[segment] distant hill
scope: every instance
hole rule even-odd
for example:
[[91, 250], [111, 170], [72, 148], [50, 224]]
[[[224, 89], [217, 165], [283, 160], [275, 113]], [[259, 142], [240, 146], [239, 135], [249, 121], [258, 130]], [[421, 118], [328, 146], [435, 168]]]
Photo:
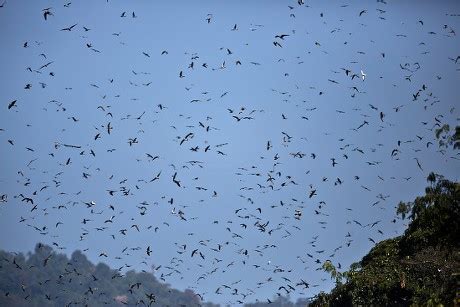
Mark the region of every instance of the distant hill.
[[262, 302], [258, 302], [245, 304], [244, 307], [304, 307], [309, 306], [309, 301], [311, 300], [304, 298], [300, 298], [295, 302], [291, 302], [289, 298], [290, 297], [279, 296], [278, 297], [271, 299], [273, 300]]
[[[39, 307], [64, 306], [169, 306], [174, 307], [187, 306], [217, 307], [221, 305], [202, 301], [199, 295], [190, 290], [181, 291], [171, 288], [169, 284], [160, 283], [153, 274], [146, 272], [137, 273], [132, 270], [122, 274], [103, 263], [93, 265], [79, 249], [71, 254], [70, 260], [65, 254], [58, 254], [52, 247], [40, 243], [35, 246], [34, 252], [27, 255], [20, 253], [12, 253], [0, 250], [0, 306], [35, 306]], [[309, 302], [305, 299], [300, 299], [294, 304], [287, 298], [281, 296], [269, 302], [260, 302], [245, 304], [244, 307], [304, 307]]]
[[38, 306], [42, 307], [61, 306], [141, 306], [204, 306], [208, 307], [219, 306], [209, 303], [202, 303], [199, 295], [190, 290], [180, 291], [172, 288], [168, 285], [158, 282], [153, 274], [145, 272], [137, 273], [133, 271], [129, 271], [122, 275], [118, 270], [114, 270], [102, 263], [95, 265], [89, 261], [81, 251], [74, 251], [69, 260], [66, 255], [57, 253], [49, 246], [41, 244], [37, 244], [34, 252], [26, 256], [21, 253], [15, 254], [0, 250], [0, 306]]

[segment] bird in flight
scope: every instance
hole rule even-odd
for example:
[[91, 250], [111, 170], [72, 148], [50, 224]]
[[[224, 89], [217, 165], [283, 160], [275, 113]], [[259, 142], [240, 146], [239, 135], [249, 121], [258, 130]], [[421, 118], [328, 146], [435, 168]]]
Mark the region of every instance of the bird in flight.
[[66, 28], [61, 29], [60, 31], [70, 31], [68, 32], [72, 31], [72, 29], [78, 24], [75, 24], [71, 26]]
[[17, 100], [15, 100], [11, 101], [8, 105], [8, 109], [12, 109], [11, 108], [16, 106], [16, 104]]
[[172, 178], [172, 181], [179, 187], [181, 187], [180, 181], [176, 179], [177, 173], [178, 172], [175, 172]]
[[54, 16], [53, 13], [49, 10], [52, 8], [46, 8], [42, 10], [43, 12], [43, 16], [46, 21], [48, 17], [49, 16]]
[[291, 35], [286, 34], [282, 34], [280, 35], [276, 35], [275, 38], [280, 38], [278, 39], [284, 40], [284, 38], [289, 36]]

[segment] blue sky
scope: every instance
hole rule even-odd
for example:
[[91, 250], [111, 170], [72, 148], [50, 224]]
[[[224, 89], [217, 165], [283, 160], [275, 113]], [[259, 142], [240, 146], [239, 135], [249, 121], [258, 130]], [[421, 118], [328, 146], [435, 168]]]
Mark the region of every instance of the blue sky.
[[[440, 151], [434, 136], [435, 119], [453, 126], [458, 122], [459, 62], [453, 61], [460, 53], [458, 33], [460, 7], [456, 1], [340, 2], [307, 1], [303, 6], [294, 1], [108, 1], [73, 1], [67, 8], [60, 1], [8, 1], [0, 10], [1, 64], [0, 117], [0, 194], [8, 194], [8, 202], [0, 204], [0, 248], [12, 251], [31, 251], [37, 242], [56, 243], [66, 254], [81, 248], [93, 262], [104, 261], [113, 267], [150, 270], [152, 264], [163, 266], [154, 274], [179, 289], [191, 288], [209, 301], [232, 304], [272, 298], [280, 286], [306, 280], [312, 286], [306, 290], [296, 287], [290, 298], [310, 296], [334, 286], [329, 277], [318, 269], [327, 258], [345, 269], [368, 252], [375, 242], [403, 233], [404, 221], [393, 222], [398, 201], [409, 201], [424, 191], [426, 177], [432, 170], [456, 181], [459, 173], [458, 152]], [[23, 202], [20, 194], [32, 198], [38, 209], [31, 212], [33, 205]], [[44, 20], [42, 9], [50, 7], [53, 15]], [[234, 283], [239, 295], [221, 286]], [[189, 256], [197, 248], [206, 258]], [[342, 68], [358, 75], [353, 81]], [[180, 187], [171, 180], [176, 171]], [[66, 147], [61, 144], [81, 145], [81, 149]], [[268, 223], [265, 233], [256, 225]], [[77, 24], [70, 32], [59, 30]], [[300, 220], [295, 218], [296, 209], [302, 212]], [[149, 245], [153, 252], [149, 257], [145, 252]], [[180, 143], [189, 132], [194, 136]], [[374, 228], [364, 225], [380, 221]], [[96, 202], [90, 209], [83, 203]], [[97, 257], [104, 250], [108, 258]], [[33, 226], [46, 229], [41, 234]], [[114, 128], [107, 134], [108, 122]], [[130, 147], [128, 139], [138, 140]], [[7, 109], [13, 99], [17, 105]], [[288, 34], [283, 40], [274, 36]], [[152, 161], [146, 154], [159, 157]], [[220, 285], [222, 294], [214, 293]], [[149, 181], [161, 172], [158, 180]], [[361, 69], [367, 76], [361, 80]]]

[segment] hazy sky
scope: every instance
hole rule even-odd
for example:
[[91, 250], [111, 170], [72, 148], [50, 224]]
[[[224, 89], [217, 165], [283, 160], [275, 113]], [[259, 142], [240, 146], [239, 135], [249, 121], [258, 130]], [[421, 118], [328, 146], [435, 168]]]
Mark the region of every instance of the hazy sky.
[[[294, 1], [75, 1], [71, 2], [10, 0], [0, 9], [0, 77], [0, 194], [6, 194], [8, 201], [0, 204], [0, 249], [12, 251], [31, 251], [38, 242], [53, 244], [67, 254], [80, 248], [94, 262], [103, 261], [115, 268], [151, 271], [151, 265], [163, 265], [154, 275], [179, 289], [191, 288], [209, 301], [233, 304], [271, 298], [283, 284], [295, 286], [290, 298], [311, 296], [334, 285], [329, 276], [318, 269], [327, 258], [344, 269], [364, 256], [376, 242], [403, 233], [406, 224], [394, 215], [398, 201], [409, 201], [422, 194], [431, 170], [457, 181], [460, 168], [458, 152], [440, 150], [434, 135], [435, 123], [458, 124], [460, 56], [460, 3], [456, 1], [391, 1], [383, 2], [333, 1], [307, 1], [303, 6]], [[310, 284], [309, 290], [295, 285], [302, 279]], [[41, 10], [52, 7], [46, 21]], [[32, 197], [33, 204], [21, 200]], [[147, 246], [154, 252], [147, 257]], [[98, 257], [103, 250], [109, 257]], [[60, 30], [76, 24], [70, 31]], [[296, 210], [303, 214], [296, 220]]]

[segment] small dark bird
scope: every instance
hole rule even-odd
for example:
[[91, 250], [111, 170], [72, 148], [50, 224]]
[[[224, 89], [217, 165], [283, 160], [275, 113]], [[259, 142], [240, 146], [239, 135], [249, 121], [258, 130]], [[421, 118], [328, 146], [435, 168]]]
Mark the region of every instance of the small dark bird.
[[52, 8], [47, 8], [41, 11], [43, 11], [43, 16], [46, 21], [47, 19], [47, 17], [50, 16], [54, 16], [50, 10]]
[[172, 181], [179, 187], [181, 187], [180, 182], [181, 181], [176, 180], [177, 172], [175, 172], [172, 178]]
[[46, 266], [49, 260], [51, 259], [52, 255], [51, 253], [50, 255], [45, 258], [43, 262], [43, 266]]
[[334, 166], [338, 164], [335, 160], [335, 158], [331, 158], [333, 168], [334, 167], [336, 167]]
[[9, 109], [10, 109], [15, 106], [16, 106], [16, 104], [17, 100], [13, 100], [13, 101], [9, 103], [8, 108]]
[[284, 38], [289, 36], [291, 35], [286, 34], [282, 34], [280, 35], [276, 35], [275, 38], [280, 38], [278, 39], [284, 40]]
[[60, 31], [70, 31], [68, 32], [72, 31], [72, 29], [78, 24], [75, 24], [71, 26], [66, 28], [61, 29]]

